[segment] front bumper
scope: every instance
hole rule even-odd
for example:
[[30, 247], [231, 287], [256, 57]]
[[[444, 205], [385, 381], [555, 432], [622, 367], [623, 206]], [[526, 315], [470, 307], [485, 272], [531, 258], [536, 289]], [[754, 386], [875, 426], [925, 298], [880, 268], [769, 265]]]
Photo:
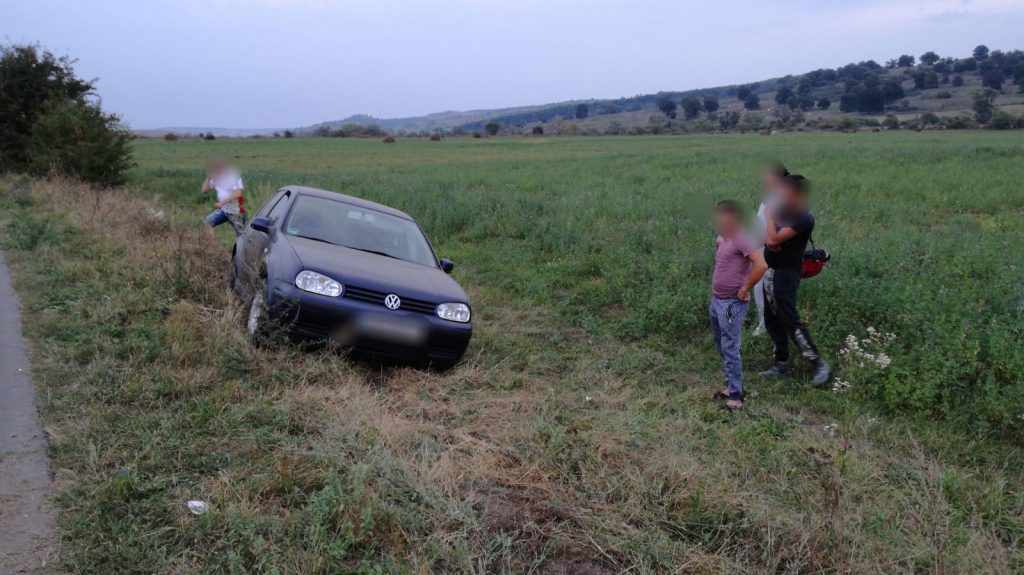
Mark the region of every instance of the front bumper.
[[341, 297], [327, 297], [299, 290], [289, 283], [276, 281], [270, 297], [270, 319], [285, 328], [291, 335], [306, 339], [335, 341], [356, 351], [412, 363], [449, 365], [458, 361], [465, 352], [472, 335], [472, 326], [444, 320], [434, 315], [401, 310], [391, 311], [378, 305]]

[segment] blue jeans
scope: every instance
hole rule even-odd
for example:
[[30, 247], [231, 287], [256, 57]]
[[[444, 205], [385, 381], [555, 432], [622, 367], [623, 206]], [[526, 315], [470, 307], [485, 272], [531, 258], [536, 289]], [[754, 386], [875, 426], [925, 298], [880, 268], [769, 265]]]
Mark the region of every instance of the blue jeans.
[[714, 342], [723, 362], [723, 372], [729, 395], [729, 399], [738, 400], [742, 398], [742, 367], [740, 349], [742, 326], [749, 303], [735, 298], [725, 299], [712, 297], [709, 310]]
[[204, 220], [205, 224], [211, 227], [216, 227], [224, 223], [229, 223], [235, 231], [236, 235], [240, 235], [244, 231], [246, 223], [246, 215], [243, 213], [228, 213], [218, 208], [210, 212]]

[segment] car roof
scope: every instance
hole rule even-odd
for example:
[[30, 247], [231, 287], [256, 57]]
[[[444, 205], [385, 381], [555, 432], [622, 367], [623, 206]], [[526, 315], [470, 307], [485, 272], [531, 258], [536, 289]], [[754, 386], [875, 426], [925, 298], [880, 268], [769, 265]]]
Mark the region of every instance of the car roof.
[[326, 190], [310, 187], [290, 185], [282, 188], [282, 191], [287, 190], [300, 194], [347, 203], [355, 206], [380, 212], [412, 221], [415, 221], [411, 216], [404, 212], [388, 206], [360, 198]]

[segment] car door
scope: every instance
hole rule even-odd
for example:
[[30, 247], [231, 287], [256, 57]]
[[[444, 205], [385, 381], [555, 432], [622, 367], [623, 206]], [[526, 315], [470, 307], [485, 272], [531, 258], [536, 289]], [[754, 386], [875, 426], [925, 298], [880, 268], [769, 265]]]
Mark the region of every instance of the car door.
[[[268, 234], [250, 227], [247, 231], [241, 244], [240, 273], [247, 287], [251, 287], [258, 278], [258, 274], [264, 258], [264, 251], [267, 247], [270, 238]], [[275, 228], [282, 215], [286, 210], [286, 206], [291, 195], [290, 191], [286, 190], [279, 193], [264, 205], [256, 216], [258, 218], [262, 217], [269, 221], [271, 230]]]

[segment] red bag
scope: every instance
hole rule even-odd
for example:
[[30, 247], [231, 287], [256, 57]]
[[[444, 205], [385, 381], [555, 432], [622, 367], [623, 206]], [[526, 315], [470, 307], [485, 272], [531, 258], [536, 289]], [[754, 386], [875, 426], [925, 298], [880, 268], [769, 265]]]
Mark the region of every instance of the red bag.
[[831, 259], [831, 255], [826, 250], [818, 249], [814, 246], [813, 240], [811, 240], [811, 249], [805, 251], [802, 264], [802, 278], [810, 278], [819, 274], [825, 267]]

